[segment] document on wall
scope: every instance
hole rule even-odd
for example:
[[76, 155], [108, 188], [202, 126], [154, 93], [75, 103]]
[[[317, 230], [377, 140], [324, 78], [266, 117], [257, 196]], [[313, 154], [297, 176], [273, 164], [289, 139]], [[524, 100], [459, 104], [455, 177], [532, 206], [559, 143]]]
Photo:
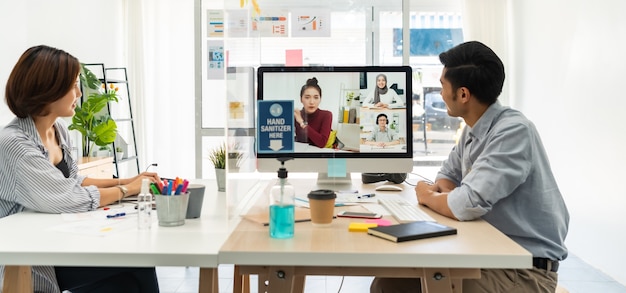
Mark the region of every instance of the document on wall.
[[224, 14], [223, 10], [207, 10], [207, 37], [224, 37]]
[[253, 16], [251, 24], [252, 26], [251, 30], [253, 33], [257, 33], [262, 37], [288, 37], [288, 32], [287, 28], [288, 24], [288, 11], [286, 10], [274, 9], [276, 10], [268, 9], [267, 10], [263, 9], [261, 15]]
[[292, 16], [290, 24], [291, 26], [291, 37], [331, 37], [330, 28], [330, 9], [294, 9], [290, 11]]
[[227, 37], [232, 38], [243, 38], [248, 37], [250, 19], [248, 16], [248, 9], [234, 9], [232, 10], [226, 10], [226, 33]]
[[224, 40], [207, 40], [207, 80], [220, 80], [224, 79], [225, 75], [225, 71]]

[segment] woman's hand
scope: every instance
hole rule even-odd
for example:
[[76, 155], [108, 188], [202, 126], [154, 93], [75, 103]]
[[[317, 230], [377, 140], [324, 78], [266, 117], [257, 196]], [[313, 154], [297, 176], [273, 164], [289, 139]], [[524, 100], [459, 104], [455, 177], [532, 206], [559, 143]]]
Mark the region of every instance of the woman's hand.
[[136, 176], [129, 178], [122, 179], [121, 178], [120, 183], [124, 185], [129, 184], [134, 181], [138, 179], [141, 181], [141, 179], [146, 178], [150, 179], [151, 182], [156, 182], [161, 180], [157, 173], [151, 172], [144, 172], [137, 175]]
[[156, 182], [160, 180], [160, 177], [156, 174], [158, 173], [148, 172], [144, 172], [134, 177], [122, 180], [123, 184], [127, 186], [128, 192], [128, 196], [138, 194], [141, 190], [141, 185], [144, 178], [145, 178], [149, 179], [151, 183]]
[[295, 109], [294, 112], [294, 118], [297, 124], [302, 124], [304, 121], [302, 117], [301, 110], [299, 109]]
[[388, 104], [386, 104], [382, 102], [379, 102], [375, 104], [375, 107], [384, 108], [388, 108]]

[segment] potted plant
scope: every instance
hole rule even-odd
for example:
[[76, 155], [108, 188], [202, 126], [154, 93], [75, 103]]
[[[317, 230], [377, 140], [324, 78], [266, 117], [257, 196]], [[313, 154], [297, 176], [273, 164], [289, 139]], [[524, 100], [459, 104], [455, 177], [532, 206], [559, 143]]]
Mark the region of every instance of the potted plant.
[[124, 155], [124, 150], [120, 147], [118, 145], [115, 149], [116, 160], [118, 161], [123, 159]]
[[213, 164], [215, 168], [216, 176], [218, 187], [218, 191], [225, 191], [226, 169], [225, 171], [226, 165], [226, 147], [225, 143], [223, 143], [217, 147], [212, 149], [209, 154], [209, 158]]
[[238, 172], [241, 162], [243, 159], [243, 153], [241, 152], [239, 143], [236, 143], [232, 144], [230, 149], [228, 152], [228, 166], [229, 172]]
[[72, 118], [72, 124], [67, 127], [71, 130], [78, 130], [82, 135], [83, 156], [91, 156], [95, 146], [103, 147], [113, 143], [117, 135], [117, 124], [104, 109], [109, 102], [118, 102], [117, 94], [117, 89], [113, 86], [107, 89], [101, 89], [102, 84], [98, 78], [88, 69], [82, 64], [82, 68], [80, 76], [80, 80], [85, 87], [84, 95], [87, 94], [87, 98], [81, 105], [76, 107], [75, 114]]

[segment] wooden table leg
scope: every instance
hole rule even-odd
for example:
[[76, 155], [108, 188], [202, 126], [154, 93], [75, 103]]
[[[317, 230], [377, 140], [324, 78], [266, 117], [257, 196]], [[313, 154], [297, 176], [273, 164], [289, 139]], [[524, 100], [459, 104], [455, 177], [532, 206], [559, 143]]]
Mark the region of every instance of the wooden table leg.
[[236, 293], [249, 293], [250, 291], [250, 275], [248, 274], [242, 274], [241, 271], [241, 267], [237, 265], [234, 266], [233, 281], [233, 292]]
[[[268, 289], [267, 285], [268, 279], [267, 275], [263, 272], [260, 272], [257, 276], [258, 281], [257, 284], [257, 292], [262, 293], [266, 292]], [[248, 276], [248, 281], [249, 279], [249, 274]], [[250, 292], [245, 292], [248, 293]]]
[[4, 279], [3, 289], [2, 292], [29, 293], [33, 293], [31, 266], [5, 266]]
[[199, 279], [199, 293], [219, 293], [219, 289], [218, 268], [200, 268]]
[[294, 275], [293, 278], [293, 286], [292, 284], [293, 293], [303, 293], [304, 291], [306, 276], [304, 275]]

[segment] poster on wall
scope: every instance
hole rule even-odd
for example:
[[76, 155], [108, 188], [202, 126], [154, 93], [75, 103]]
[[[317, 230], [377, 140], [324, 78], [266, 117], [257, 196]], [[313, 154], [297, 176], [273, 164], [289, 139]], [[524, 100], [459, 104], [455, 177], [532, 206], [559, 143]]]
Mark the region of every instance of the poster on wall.
[[326, 9], [296, 9], [291, 11], [291, 22], [290, 24], [292, 37], [330, 37], [330, 10]]
[[224, 15], [222, 10], [207, 10], [207, 37], [224, 37]]
[[208, 40], [207, 43], [207, 79], [209, 80], [224, 79], [225, 72], [224, 44], [223, 40]]
[[248, 16], [248, 10], [242, 9], [238, 9], [234, 10], [226, 10], [226, 36], [233, 38], [241, 38], [248, 37], [248, 33], [250, 20]]
[[256, 16], [252, 17], [251, 26], [251, 31], [258, 33], [262, 37], [288, 37], [288, 12], [285, 10], [263, 10], [261, 15]]

